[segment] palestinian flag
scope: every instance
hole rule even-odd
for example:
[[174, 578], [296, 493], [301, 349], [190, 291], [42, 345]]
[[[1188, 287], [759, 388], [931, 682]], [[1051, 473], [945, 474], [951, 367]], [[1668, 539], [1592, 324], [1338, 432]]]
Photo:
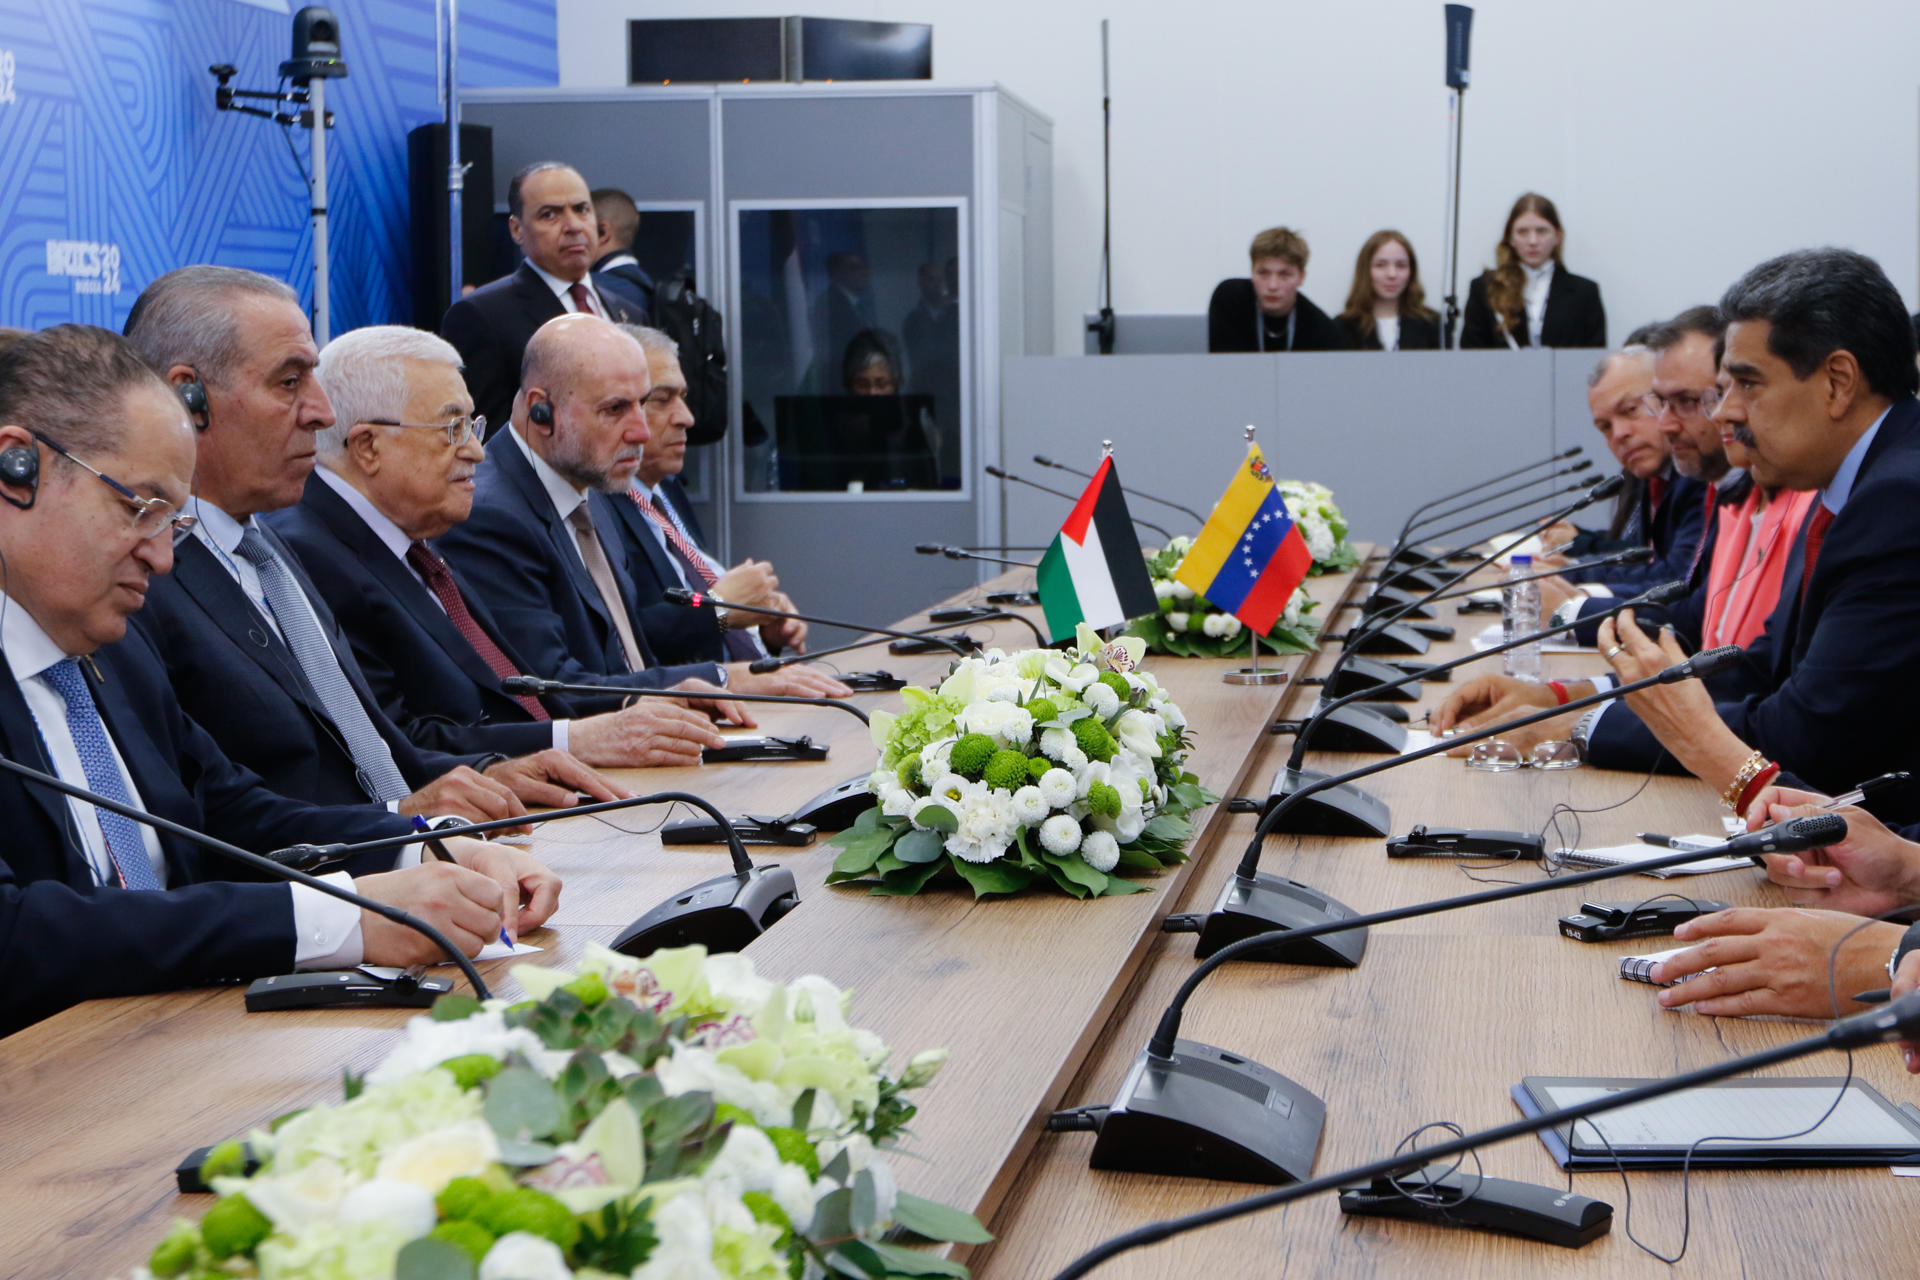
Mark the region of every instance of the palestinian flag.
[[1071, 638], [1082, 621], [1098, 630], [1156, 611], [1157, 599], [1110, 455], [1102, 462], [1037, 568], [1037, 588], [1049, 630], [1055, 641]]

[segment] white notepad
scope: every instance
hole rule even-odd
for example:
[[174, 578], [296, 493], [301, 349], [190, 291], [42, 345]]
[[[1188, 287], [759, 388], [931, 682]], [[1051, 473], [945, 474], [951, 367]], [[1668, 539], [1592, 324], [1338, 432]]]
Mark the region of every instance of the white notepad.
[[[1558, 854], [1569, 865], [1579, 867], [1606, 867], [1646, 861], [1666, 856], [1686, 847], [1713, 848], [1725, 843], [1723, 838], [1701, 835], [1675, 837], [1679, 849], [1671, 849], [1639, 842], [1592, 849], [1561, 849]], [[1703, 859], [1674, 866], [1646, 871], [1641, 874], [1663, 879], [1672, 877], [1705, 874], [1754, 866], [1748, 857], [1723, 857]]]

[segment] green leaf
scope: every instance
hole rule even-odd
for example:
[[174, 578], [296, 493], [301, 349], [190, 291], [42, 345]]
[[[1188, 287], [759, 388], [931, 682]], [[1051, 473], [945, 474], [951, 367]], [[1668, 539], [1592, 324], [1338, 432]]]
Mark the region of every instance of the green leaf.
[[812, 1112], [815, 1103], [817, 1091], [811, 1087], [801, 1093], [795, 1103], [792, 1116], [792, 1127], [804, 1132], [810, 1127]]
[[852, 1224], [851, 1213], [853, 1201], [853, 1191], [845, 1186], [828, 1193], [817, 1202], [813, 1221], [806, 1234], [813, 1239], [828, 1240], [856, 1235]]
[[450, 993], [439, 997], [432, 1006], [429, 1016], [434, 1022], [448, 1022], [461, 1020], [481, 1012], [483, 1008], [481, 1002], [470, 995], [458, 993]]
[[474, 1280], [476, 1269], [472, 1258], [464, 1251], [447, 1241], [431, 1237], [421, 1237], [410, 1242], [401, 1249], [396, 1259], [394, 1274], [395, 1280]]
[[558, 1153], [558, 1148], [549, 1143], [528, 1141], [504, 1137], [499, 1137], [498, 1142], [502, 1163], [519, 1167], [538, 1167], [551, 1162]]
[[905, 867], [886, 876], [869, 891], [878, 896], [910, 896], [918, 893], [946, 866], [945, 859], [925, 864]]
[[951, 858], [948, 864], [971, 885], [977, 898], [990, 894], [1013, 894], [1025, 889], [1032, 881], [1034, 872], [1004, 861], [982, 864], [969, 862], [963, 859]]
[[871, 1250], [886, 1269], [885, 1274], [892, 1276], [933, 1276], [950, 1277], [954, 1280], [966, 1280], [969, 1274], [968, 1269], [960, 1264], [912, 1249], [876, 1241], [861, 1241], [860, 1244]]
[[930, 804], [923, 807], [916, 816], [916, 820], [924, 826], [943, 833], [951, 833], [957, 830], [959, 824], [957, 816], [949, 809], [942, 805]]
[[[1077, 874], [1069, 870], [1065, 860], [1043, 852], [1042, 859], [1046, 873], [1061, 890], [1077, 898], [1095, 897], [1104, 886], [1105, 877], [1101, 875], [1101, 883], [1097, 886], [1087, 884], [1084, 875]], [[1088, 867], [1087, 871], [1097, 875], [1101, 874]]]
[[920, 864], [935, 861], [944, 851], [944, 839], [937, 830], [913, 830], [896, 842], [892, 850], [893, 856], [903, 863]]
[[877, 1190], [872, 1169], [862, 1169], [855, 1177], [851, 1186], [852, 1195], [849, 1207], [849, 1219], [856, 1234], [865, 1235], [872, 1231], [878, 1216]]
[[1151, 853], [1134, 845], [1122, 846], [1119, 852], [1119, 861], [1116, 869], [1147, 872], [1156, 872], [1162, 869], [1163, 865], [1158, 857]]
[[894, 1219], [897, 1224], [928, 1240], [975, 1244], [987, 1243], [994, 1238], [971, 1213], [901, 1191], [896, 1198]]
[[343, 1100], [352, 1101], [361, 1095], [365, 1087], [364, 1076], [349, 1069], [343, 1069], [342, 1076], [342, 1088]]
[[1103, 888], [1098, 896], [1123, 896], [1136, 893], [1152, 892], [1151, 886], [1139, 883], [1114, 875], [1109, 875]]
[[850, 829], [832, 838], [828, 843], [830, 847], [838, 847], [840, 851], [833, 864], [836, 872], [854, 875], [866, 872], [892, 845], [896, 837], [893, 828], [877, 824], [866, 830]]
[[503, 1140], [538, 1140], [552, 1136], [564, 1120], [563, 1108], [554, 1087], [536, 1072], [524, 1067], [508, 1068], [487, 1082], [483, 1113], [496, 1134]]

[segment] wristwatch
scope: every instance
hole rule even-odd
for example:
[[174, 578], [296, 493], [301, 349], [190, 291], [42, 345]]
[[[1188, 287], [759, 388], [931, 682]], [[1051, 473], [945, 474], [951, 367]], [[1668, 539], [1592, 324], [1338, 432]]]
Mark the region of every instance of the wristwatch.
[[719, 629], [724, 631], [730, 628], [730, 611], [727, 607], [716, 605], [714, 609], [714, 618]]
[[1891, 985], [1901, 962], [1909, 953], [1920, 949], [1920, 924], [1915, 924], [1908, 927], [1893, 952], [1887, 964], [1887, 973]]

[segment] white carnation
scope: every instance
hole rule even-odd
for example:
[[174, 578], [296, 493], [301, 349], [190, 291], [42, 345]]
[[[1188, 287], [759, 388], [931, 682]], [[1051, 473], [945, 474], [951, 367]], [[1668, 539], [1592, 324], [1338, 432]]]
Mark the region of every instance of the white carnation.
[[343, 1226], [386, 1223], [398, 1230], [401, 1239], [409, 1240], [432, 1231], [438, 1219], [433, 1193], [414, 1183], [376, 1177], [353, 1188], [340, 1202], [336, 1220]]
[[1078, 794], [1078, 790], [1074, 775], [1066, 769], [1056, 768], [1047, 771], [1039, 780], [1037, 786], [1042, 797], [1050, 808], [1059, 809], [1071, 804]]
[[1080, 847], [1081, 857], [1093, 868], [1104, 873], [1112, 870], [1117, 864], [1119, 857], [1119, 843], [1113, 835], [1103, 830], [1097, 830], [1088, 834]]
[[1314, 560], [1323, 561], [1331, 558], [1337, 550], [1337, 543], [1330, 528], [1325, 519], [1316, 509], [1303, 513], [1296, 514], [1296, 524], [1300, 529]]
[[881, 811], [885, 817], [900, 817], [907, 816], [919, 802], [912, 792], [903, 787], [896, 787], [887, 792], [881, 799]]
[[1065, 815], [1056, 815], [1047, 819], [1040, 829], [1040, 840], [1044, 849], [1058, 856], [1063, 856], [1073, 852], [1081, 846], [1081, 831], [1077, 821]]
[[1190, 601], [1196, 598], [1196, 593], [1192, 588], [1183, 583], [1174, 581], [1173, 599], [1184, 601]]
[[1023, 745], [1031, 738], [1033, 730], [1033, 717], [1025, 709], [1006, 701], [976, 702], [962, 710], [956, 718], [956, 725], [964, 733], [979, 733], [992, 738], [1001, 746]]
[[1076, 748], [1077, 744], [1071, 732], [1063, 728], [1042, 730], [1039, 742], [1041, 753], [1048, 758], [1057, 761], [1064, 761], [1068, 752]]
[[560, 1248], [549, 1240], [526, 1232], [511, 1232], [495, 1242], [479, 1266], [477, 1280], [570, 1280], [572, 1273]]
[[1181, 611], [1173, 611], [1166, 614], [1166, 624], [1171, 631], [1177, 633], [1184, 632], [1189, 629], [1190, 613]]
[[1155, 579], [1152, 584], [1156, 599], [1172, 598], [1174, 585], [1170, 580], [1162, 579]]
[[1041, 822], [1048, 814], [1051, 807], [1039, 787], [1031, 784], [1019, 788], [1012, 794], [1012, 805], [1015, 818], [1022, 827], [1030, 827]]
[[1220, 633], [1222, 637], [1230, 640], [1238, 636], [1244, 629], [1244, 624], [1236, 617], [1230, 614], [1221, 614], [1222, 625]]
[[1216, 638], [1224, 634], [1223, 623], [1231, 616], [1226, 614], [1214, 613], [1206, 616], [1203, 621], [1202, 628], [1205, 635]]
[[1305, 606], [1311, 599], [1303, 589], [1296, 589], [1283, 612], [1282, 624], [1293, 628], [1299, 624]]
[[961, 802], [957, 814], [959, 825], [944, 841], [945, 850], [964, 860], [977, 863], [991, 862], [1004, 855], [1019, 826], [1010, 795], [982, 787], [978, 792], [967, 797]]
[[1121, 705], [1119, 695], [1106, 685], [1096, 683], [1088, 687], [1082, 696], [1089, 707], [1099, 716], [1104, 719], [1113, 715], [1119, 710]]

